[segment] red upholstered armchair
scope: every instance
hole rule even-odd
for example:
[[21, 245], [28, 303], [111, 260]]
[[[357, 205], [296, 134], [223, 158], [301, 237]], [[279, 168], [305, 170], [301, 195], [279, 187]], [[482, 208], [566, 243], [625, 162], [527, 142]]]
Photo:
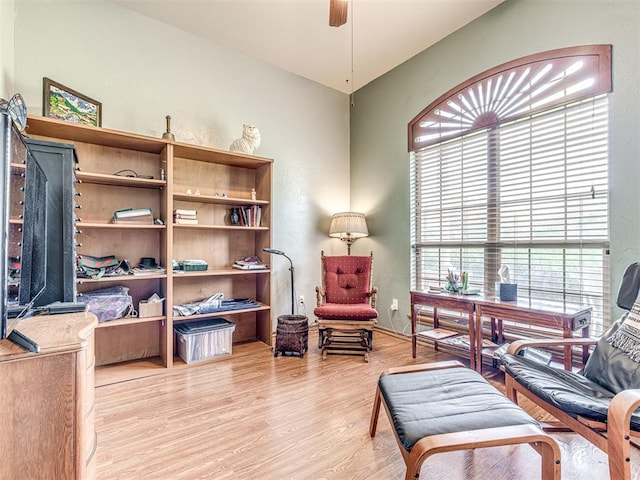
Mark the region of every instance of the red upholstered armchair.
[[372, 337], [373, 329], [378, 313], [375, 309], [377, 290], [372, 284], [373, 253], [369, 256], [324, 256], [323, 252], [321, 256], [322, 278], [322, 286], [316, 287], [317, 303], [314, 313], [318, 319], [319, 331], [319, 347], [323, 352], [323, 359], [329, 353], [354, 353], [363, 354], [368, 361], [368, 353], [373, 347]]

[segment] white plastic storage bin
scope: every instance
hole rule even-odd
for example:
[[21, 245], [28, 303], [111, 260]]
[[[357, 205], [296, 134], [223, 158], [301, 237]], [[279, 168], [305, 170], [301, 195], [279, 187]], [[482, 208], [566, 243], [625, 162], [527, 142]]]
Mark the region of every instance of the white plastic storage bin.
[[179, 357], [188, 364], [230, 354], [232, 353], [232, 338], [235, 328], [235, 324], [223, 318], [216, 318], [206, 320], [187, 322], [176, 325], [174, 327], [178, 352]]

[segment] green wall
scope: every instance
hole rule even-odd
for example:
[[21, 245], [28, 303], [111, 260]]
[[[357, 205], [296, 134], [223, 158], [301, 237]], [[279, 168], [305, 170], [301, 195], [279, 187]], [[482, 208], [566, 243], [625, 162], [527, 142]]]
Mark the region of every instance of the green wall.
[[[622, 271], [628, 263], [640, 261], [640, 121], [638, 112], [640, 103], [640, 1], [509, 0], [355, 93], [355, 105], [351, 113], [351, 208], [366, 213], [371, 236], [354, 244], [360, 253], [373, 250], [375, 258], [374, 279], [378, 289], [379, 326], [408, 331], [410, 275], [409, 156], [407, 146], [407, 124], [427, 105], [454, 86], [475, 75], [504, 62], [541, 51], [586, 44], [613, 44], [613, 85], [610, 101], [611, 281], [613, 303]], [[390, 317], [388, 308], [393, 297], [399, 299], [401, 308]], [[612, 319], [620, 313], [613, 308]]]

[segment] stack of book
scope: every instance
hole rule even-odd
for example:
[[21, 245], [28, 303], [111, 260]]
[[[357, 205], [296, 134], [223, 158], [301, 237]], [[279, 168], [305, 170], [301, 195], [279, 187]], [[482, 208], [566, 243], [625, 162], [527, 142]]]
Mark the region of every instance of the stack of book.
[[232, 266], [233, 268], [243, 270], [263, 270], [268, 269], [268, 266], [262, 263], [262, 261], [256, 256], [247, 256], [236, 260]]
[[138, 208], [137, 209], [129, 208], [115, 211], [113, 217], [112, 222], [118, 224], [153, 224], [154, 220], [151, 208], [145, 208]]
[[174, 212], [174, 224], [196, 225], [198, 224], [197, 215], [197, 211], [189, 209], [175, 209]]
[[260, 226], [261, 220], [261, 207], [258, 205], [250, 205], [252, 206], [247, 206], [240, 209], [242, 213], [242, 220], [245, 226], [254, 227]]

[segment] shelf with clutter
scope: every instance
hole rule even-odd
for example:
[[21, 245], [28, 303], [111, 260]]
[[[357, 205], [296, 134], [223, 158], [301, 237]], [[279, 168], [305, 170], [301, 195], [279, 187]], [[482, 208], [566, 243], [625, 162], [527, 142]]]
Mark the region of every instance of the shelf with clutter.
[[[161, 315], [139, 316], [127, 315], [101, 323], [96, 331], [96, 372], [98, 385], [155, 374], [184, 363], [177, 354], [173, 323], [183, 323], [172, 314], [174, 306], [201, 300], [219, 292], [227, 299], [250, 299], [255, 303], [227, 314], [234, 324], [233, 343], [258, 342], [267, 346], [271, 344], [271, 269], [243, 270], [231, 267], [237, 259], [250, 255], [262, 256], [263, 249], [271, 246], [272, 159], [245, 153], [183, 143], [172, 138], [154, 138], [131, 133], [72, 123], [46, 117], [28, 116], [28, 133], [31, 138], [74, 144], [78, 159], [75, 169], [79, 208], [76, 212], [77, 254], [99, 257], [114, 255], [120, 261], [127, 259], [134, 268], [142, 258], [151, 257], [166, 270], [137, 274], [126, 273], [77, 279], [78, 294], [85, 294], [117, 286], [127, 287], [135, 311], [140, 303], [154, 294], [164, 298]], [[207, 270], [178, 272], [171, 268], [174, 259], [200, 258], [208, 264]], [[231, 208], [249, 208], [253, 213], [253, 226], [233, 225], [230, 219]], [[220, 316], [219, 311], [197, 315], [196, 320]], [[127, 220], [129, 212], [147, 210], [144, 215]], [[181, 212], [181, 222], [176, 222], [176, 212]]]

